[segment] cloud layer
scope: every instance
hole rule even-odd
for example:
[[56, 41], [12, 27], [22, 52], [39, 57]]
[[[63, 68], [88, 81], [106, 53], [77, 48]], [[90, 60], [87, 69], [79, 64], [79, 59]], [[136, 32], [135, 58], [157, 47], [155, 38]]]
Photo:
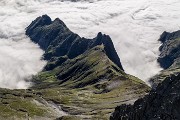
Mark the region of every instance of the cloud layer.
[[[25, 88], [22, 84], [26, 84], [23, 79], [38, 72], [44, 64], [44, 62], [40, 61], [40, 57], [43, 53], [39, 48], [28, 40], [24, 35], [23, 29], [33, 20], [37, 17], [43, 14], [47, 14], [54, 18], [58, 17], [64, 21], [71, 30], [85, 37], [94, 37], [99, 31], [110, 35], [115, 45], [115, 47], [121, 59], [122, 64], [126, 72], [136, 76], [146, 81], [152, 76], [158, 73], [161, 69], [156, 61], [159, 53], [157, 48], [161, 45], [158, 42], [159, 35], [164, 31], [172, 31], [180, 29], [180, 7], [179, 9], [180, 4], [179, 0], [173, 0], [169, 1], [161, 0], [89, 0], [7, 0], [0, 0], [0, 7], [0, 53], [1, 58], [0, 63], [0, 87], [7, 87], [14, 88], [15, 86], [18, 88]], [[21, 85], [14, 84], [14, 81], [19, 84]], [[77, 2], [71, 2], [73, 1], [79, 1]], [[12, 85], [8, 85], [12, 82]]]
[[[39, 46], [31, 42], [25, 35], [25, 30], [26, 23], [25, 16], [21, 15], [22, 13], [17, 10], [14, 5], [14, 3], [10, 4], [10, 5], [4, 2], [6, 1], [1, 1], [0, 4], [0, 86], [1, 88], [20, 89], [25, 89], [31, 86], [30, 78], [38, 72], [41, 71], [46, 62], [41, 60], [42, 54], [43, 56], [43, 52], [39, 47]], [[13, 1], [8, 1], [11, 2]]]

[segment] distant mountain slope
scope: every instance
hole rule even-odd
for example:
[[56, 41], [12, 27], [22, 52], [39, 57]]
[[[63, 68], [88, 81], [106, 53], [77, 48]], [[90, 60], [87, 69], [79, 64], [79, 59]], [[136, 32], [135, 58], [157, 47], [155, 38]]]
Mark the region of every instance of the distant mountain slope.
[[163, 43], [161, 47], [160, 46], [160, 51], [161, 53], [158, 59], [158, 61], [162, 67], [166, 69], [171, 67], [175, 67], [176, 66], [177, 68], [177, 64], [179, 67], [180, 57], [180, 31], [178, 31], [171, 33], [165, 32], [162, 34], [159, 40]]
[[159, 75], [154, 76], [150, 81], [151, 81], [154, 88], [151, 91], [148, 95], [141, 99], [137, 100], [134, 104], [135, 105], [123, 105], [116, 107], [116, 108], [112, 115], [110, 119], [113, 120], [166, 120], [179, 120], [180, 118], [180, 107], [179, 103], [180, 97], [179, 99], [180, 93], [180, 31], [177, 31], [172, 33], [164, 32], [161, 36], [160, 41], [164, 44], [160, 47], [160, 51], [161, 53], [158, 59], [158, 61], [163, 68], [164, 68]]
[[159, 64], [165, 69], [161, 71], [160, 74], [157, 75], [152, 78], [151, 79], [150, 81], [154, 87], [156, 87], [158, 83], [162, 82], [164, 79], [172, 74], [176, 74], [180, 72], [180, 31], [175, 31], [177, 32], [167, 33], [169, 32], [164, 32], [161, 36], [159, 40], [163, 43], [162, 44], [159, 49], [161, 53], [158, 59]]

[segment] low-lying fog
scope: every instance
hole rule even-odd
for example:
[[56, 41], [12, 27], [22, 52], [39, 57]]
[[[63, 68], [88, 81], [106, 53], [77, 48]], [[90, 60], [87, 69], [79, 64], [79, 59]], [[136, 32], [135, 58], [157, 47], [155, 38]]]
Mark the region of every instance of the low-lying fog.
[[152, 76], [158, 73], [161, 69], [156, 61], [159, 53], [158, 48], [161, 44], [157, 41], [162, 31], [174, 31], [180, 29], [180, 0], [83, 0], [78, 0], [78, 2], [72, 2], [68, 0], [63, 2], [63, 0], [1, 0], [0, 3], [0, 75], [0, 87], [11, 88], [27, 88], [30, 83], [25, 81], [30, 77], [40, 71], [47, 62], [40, 60], [43, 53], [36, 44], [32, 43], [24, 34], [24, 30], [35, 18], [44, 14], [47, 14], [54, 19], [54, 18], [58, 17], [64, 21], [70, 29], [81, 36], [93, 38], [100, 31], [111, 36], [124, 68], [127, 73], [134, 75], [146, 81]]

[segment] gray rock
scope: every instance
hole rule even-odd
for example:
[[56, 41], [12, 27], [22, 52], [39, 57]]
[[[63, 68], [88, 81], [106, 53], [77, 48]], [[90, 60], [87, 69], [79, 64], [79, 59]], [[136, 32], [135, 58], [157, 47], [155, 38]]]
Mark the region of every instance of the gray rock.
[[165, 69], [169, 68], [173, 63], [178, 61], [180, 60], [175, 60], [179, 58], [180, 58], [180, 31], [178, 31], [171, 33], [165, 32], [162, 34], [159, 40], [163, 43], [162, 44], [159, 49], [161, 53], [158, 59], [159, 64], [160, 62], [161, 67], [163, 67]]

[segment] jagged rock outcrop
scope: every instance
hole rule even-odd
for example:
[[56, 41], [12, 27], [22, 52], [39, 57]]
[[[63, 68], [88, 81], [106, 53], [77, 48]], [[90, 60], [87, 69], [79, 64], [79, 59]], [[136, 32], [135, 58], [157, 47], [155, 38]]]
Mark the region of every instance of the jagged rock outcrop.
[[161, 53], [160, 54], [158, 60], [160, 66], [164, 68], [159, 74], [151, 78], [150, 81], [151, 82], [153, 87], [155, 88], [158, 84], [159, 83], [163, 81], [164, 79], [172, 74], [178, 74], [180, 71], [180, 31], [175, 31], [177, 32], [167, 33], [169, 32], [164, 32], [161, 36], [159, 40], [163, 43], [162, 44], [159, 49]]
[[109, 59], [113, 62], [122, 70], [123, 70], [123, 68], [120, 62], [120, 60], [115, 49], [111, 39], [108, 35], [105, 35], [100, 32], [94, 39], [90, 39], [82, 38], [68, 29], [64, 22], [57, 18], [53, 21], [52, 21], [50, 17], [46, 15], [41, 16], [43, 17], [39, 17], [35, 20], [27, 27], [26, 31], [26, 35], [28, 35], [31, 39], [33, 42], [38, 43], [40, 47], [44, 50], [45, 50], [44, 59], [46, 60], [50, 60], [52, 64], [52, 61], [57, 63], [53, 65], [49, 65], [44, 68], [47, 70], [51, 70], [64, 62], [68, 59], [72, 59], [83, 53], [88, 50], [98, 45], [102, 45], [104, 46], [104, 50]]
[[180, 60], [180, 31], [177, 31], [172, 33], [164, 32], [161, 36], [159, 40], [163, 43], [162, 44], [160, 48], [159, 48], [161, 53], [158, 59], [158, 61], [163, 68], [166, 69], [170, 67], [174, 64], [179, 64]]
[[124, 105], [117, 107], [116, 107], [115, 111], [110, 118], [110, 120], [179, 120], [180, 118], [180, 73], [177, 75], [171, 75], [171, 76], [166, 78], [161, 84], [159, 84], [156, 90], [152, 90], [148, 95], [141, 99], [137, 100], [134, 104], [135, 105]]

